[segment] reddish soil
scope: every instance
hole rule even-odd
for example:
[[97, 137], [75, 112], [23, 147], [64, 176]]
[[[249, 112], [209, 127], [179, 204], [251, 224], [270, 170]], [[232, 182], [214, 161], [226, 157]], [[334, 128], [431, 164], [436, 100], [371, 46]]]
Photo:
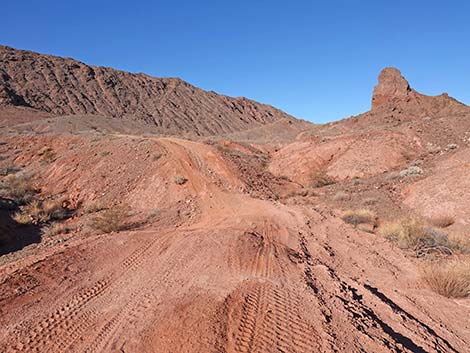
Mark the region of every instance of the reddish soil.
[[[470, 343], [470, 298], [452, 299], [433, 293], [419, 277], [426, 262], [398, 248], [371, 229], [362, 230], [345, 223], [339, 217], [343, 209], [365, 207], [375, 210], [380, 221], [406, 215], [429, 216], [442, 209], [451, 210], [461, 230], [468, 231], [468, 187], [470, 127], [469, 108], [448, 98], [413, 95], [419, 102], [408, 97], [412, 91], [398, 72], [390, 69], [380, 77], [379, 87], [388, 81], [393, 87], [376, 88], [374, 109], [366, 114], [323, 126], [296, 126], [287, 133], [280, 133], [289, 120], [271, 120], [273, 125], [255, 126], [228, 136], [196, 141], [141, 132], [145, 125], [128, 123], [125, 132], [115, 126], [115, 118], [106, 111], [84, 111], [67, 117], [39, 116], [36, 120], [32, 108], [11, 107], [11, 96], [4, 112], [17, 114], [0, 128], [0, 168], [14, 167], [32, 175], [38, 199], [65, 197], [70, 214], [62, 223], [73, 230], [48, 236], [45, 225], [19, 226], [11, 217], [15, 210], [7, 194], [0, 198], [0, 250], [16, 242], [21, 246], [0, 256], [0, 352], [433, 352], [466, 352]], [[122, 230], [106, 234], [92, 227], [92, 219], [105, 211], [89, 211], [95, 204], [105, 208], [125, 206], [129, 209]], [[19, 52], [33, 68], [27, 73], [42, 73], [34, 66], [46, 58], [56, 65], [74, 65], [75, 61]], [[314, 173], [323, 172], [335, 183], [320, 187], [310, 186]], [[411, 166], [421, 167], [421, 174], [400, 177], [399, 172]], [[93, 68], [97, 82], [107, 75], [108, 69]], [[152, 87], [151, 78], [138, 74], [142, 87]], [[217, 133], [237, 130], [223, 123]], [[54, 82], [36, 91], [54, 90]], [[41, 239], [28, 241], [32, 231]], [[89, 70], [81, 62], [76, 72]], [[131, 74], [115, 73], [120, 80]], [[97, 100], [91, 107], [106, 107]], [[12, 54], [4, 55], [4, 62], [10, 62]], [[217, 122], [217, 116], [210, 116], [208, 121]], [[216, 101], [229, 98], [213, 96]]]

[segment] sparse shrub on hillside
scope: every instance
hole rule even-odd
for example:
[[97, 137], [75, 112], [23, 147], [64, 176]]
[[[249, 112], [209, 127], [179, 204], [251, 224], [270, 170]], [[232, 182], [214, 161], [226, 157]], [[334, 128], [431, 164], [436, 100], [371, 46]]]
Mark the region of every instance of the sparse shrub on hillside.
[[59, 220], [65, 218], [66, 214], [66, 210], [64, 209], [62, 200], [48, 200], [44, 201], [34, 200], [27, 205], [23, 207], [21, 211], [15, 214], [17, 218], [13, 218], [19, 223], [21, 223], [20, 220], [28, 221], [28, 223], [38, 224], [39, 223], [44, 223], [48, 222], [52, 220]]
[[443, 215], [437, 215], [431, 218], [430, 221], [430, 222], [433, 226], [441, 228], [445, 228], [453, 224], [454, 224], [455, 220], [451, 215], [441, 214]]
[[20, 171], [20, 168], [19, 168], [15, 166], [10, 164], [10, 165], [5, 166], [0, 168], [0, 176], [8, 176], [8, 175], [16, 173]]
[[84, 212], [86, 214], [95, 213], [103, 210], [106, 208], [105, 206], [98, 202], [93, 202], [95, 203], [91, 203], [86, 206], [85, 205]]
[[179, 175], [178, 175], [174, 177], [174, 181], [177, 185], [181, 185], [185, 184], [188, 180], [186, 177]]
[[298, 196], [303, 197], [316, 196], [316, 194], [314, 190], [306, 188], [305, 188], [298, 191], [292, 191], [288, 193], [285, 197], [288, 198], [296, 197]]
[[453, 252], [463, 254], [470, 254], [470, 236], [462, 233], [457, 233], [453, 232], [448, 235], [449, 248], [453, 251]]
[[59, 199], [57, 200], [47, 200], [42, 203], [42, 221], [45, 222], [51, 220], [59, 220], [65, 218], [66, 214], [66, 210], [63, 206], [63, 200]]
[[15, 212], [12, 217], [13, 220], [20, 225], [28, 225], [33, 223], [33, 219], [27, 214], [20, 211], [16, 212]]
[[72, 229], [68, 226], [61, 223], [53, 223], [44, 231], [44, 235], [48, 237], [53, 236], [55, 236], [61, 234], [66, 234], [70, 232], [71, 230]]
[[11, 197], [19, 204], [23, 204], [29, 202], [32, 198], [35, 193], [35, 189], [32, 183], [32, 179], [29, 175], [25, 174], [18, 173], [16, 174], [8, 175], [5, 179], [2, 185], [4, 192], [7, 196]]
[[91, 223], [92, 228], [96, 230], [100, 231], [104, 233], [117, 232], [124, 229], [125, 221], [128, 216], [128, 211], [126, 207], [121, 206], [109, 209], [104, 211], [93, 219]]
[[423, 270], [422, 278], [427, 285], [434, 291], [441, 295], [452, 298], [462, 298], [470, 295], [470, 263], [466, 262], [453, 261], [449, 262], [443, 262], [429, 265], [428, 267]]
[[343, 221], [347, 223], [352, 224], [356, 226], [359, 224], [375, 224], [376, 218], [376, 217], [375, 213], [367, 209], [360, 209], [356, 210], [348, 210], [343, 213], [341, 217]]
[[285, 175], [282, 175], [278, 177], [281, 179], [289, 182], [291, 181], [291, 180], [289, 176]]
[[39, 151], [38, 155], [42, 157], [42, 161], [47, 162], [45, 163], [50, 163], [54, 161], [56, 157], [55, 153], [51, 147], [45, 147]]
[[387, 222], [383, 224], [379, 227], [379, 234], [380, 234], [389, 240], [394, 242], [401, 248], [405, 249], [414, 248], [424, 241], [427, 236], [426, 233], [426, 228], [424, 223], [416, 219], [410, 218], [392, 222]]
[[327, 175], [325, 171], [321, 170], [314, 172], [311, 177], [311, 186], [314, 187], [321, 187], [329, 185], [334, 184], [334, 180], [329, 176]]
[[159, 153], [155, 153], [152, 158], [154, 162], [155, 161], [158, 161], [162, 156], [163, 155]]
[[416, 252], [417, 256], [422, 256], [434, 253], [445, 255], [449, 255], [455, 253], [466, 253], [469, 249], [468, 239], [464, 236], [460, 234], [448, 234], [440, 230], [428, 226], [422, 221], [410, 218], [392, 222], [386, 222], [379, 227], [379, 234], [380, 234], [396, 244], [401, 248], [406, 249], [410, 249]]
[[110, 152], [108, 151], [102, 151], [100, 154], [101, 157], [105, 157], [110, 155]]

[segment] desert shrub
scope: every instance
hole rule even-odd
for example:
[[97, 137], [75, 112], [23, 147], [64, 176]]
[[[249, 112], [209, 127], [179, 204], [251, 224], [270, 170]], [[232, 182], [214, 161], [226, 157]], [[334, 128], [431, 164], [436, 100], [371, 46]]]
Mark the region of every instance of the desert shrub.
[[18, 214], [18, 219], [22, 219], [19, 214], [22, 214], [24, 219], [28, 219], [30, 223], [38, 224], [39, 223], [44, 223], [48, 222], [52, 220], [59, 220], [65, 218], [66, 214], [66, 210], [63, 208], [63, 204], [62, 200], [47, 200], [42, 202], [38, 200], [34, 200], [26, 206], [22, 208], [21, 212], [16, 213]]
[[291, 181], [291, 180], [289, 176], [285, 175], [282, 175], [278, 177], [281, 179], [289, 182]]
[[350, 196], [348, 193], [341, 191], [339, 191], [333, 196], [333, 200], [336, 201], [344, 201], [349, 200]]
[[20, 225], [27, 225], [32, 224], [33, 220], [29, 215], [20, 211], [16, 212], [15, 212], [12, 217], [13, 220]]
[[320, 187], [329, 185], [334, 184], [334, 180], [329, 176], [327, 175], [326, 171], [322, 170], [320, 170], [313, 173], [312, 172], [311, 179], [311, 186], [314, 187]]
[[461, 233], [455, 233], [453, 232], [448, 235], [448, 239], [449, 247], [454, 253], [469, 254], [470, 252], [470, 238], [468, 235]]
[[59, 220], [65, 218], [66, 214], [66, 210], [63, 206], [63, 202], [62, 198], [57, 200], [47, 200], [42, 203], [42, 221], [57, 220]]
[[181, 185], [185, 184], [188, 180], [186, 177], [179, 175], [178, 175], [174, 177], [174, 181], [177, 185]]
[[13, 174], [7, 176], [3, 182], [2, 187], [7, 195], [13, 198], [18, 204], [22, 204], [26, 203], [31, 200], [35, 192], [31, 176], [24, 174]]
[[38, 221], [42, 214], [42, 206], [39, 200], [34, 200], [26, 206], [23, 210], [23, 214], [24, 213], [30, 216], [33, 219]]
[[387, 222], [383, 224], [379, 227], [379, 234], [390, 240], [394, 242], [401, 248], [407, 249], [412, 248], [416, 248], [420, 244], [425, 241], [427, 237], [426, 228], [425, 224], [420, 221], [412, 218], [408, 218], [397, 221], [391, 222]]
[[430, 219], [430, 223], [436, 227], [443, 228], [445, 228], [453, 224], [455, 221], [454, 217], [450, 215], [444, 214], [440, 214], [442, 215], [438, 215], [434, 216]]
[[88, 214], [93, 213], [95, 213], [104, 210], [106, 207], [100, 203], [99, 202], [95, 202], [87, 205], [84, 209], [84, 213]]
[[454, 253], [465, 253], [468, 249], [469, 244], [467, 238], [459, 234], [453, 234], [449, 235], [441, 230], [426, 226], [424, 222], [414, 219], [409, 218], [397, 221], [384, 223], [379, 228], [379, 234], [394, 242], [401, 248], [414, 250], [418, 256], [423, 256], [432, 253], [437, 253], [447, 255]]
[[41, 156], [43, 162], [49, 163], [53, 162], [56, 156], [55, 153], [51, 147], [45, 147], [39, 151], [38, 155]]
[[16, 173], [20, 171], [20, 168], [17, 167], [13, 165], [6, 165], [8, 166], [1, 167], [0, 170], [0, 176], [8, 176], [8, 175]]
[[66, 234], [73, 230], [73, 228], [68, 225], [63, 224], [63, 223], [56, 222], [47, 227], [43, 233], [46, 236], [55, 236], [61, 234]]
[[441, 295], [453, 298], [460, 298], [469, 296], [470, 292], [470, 262], [451, 261], [449, 262], [443, 262], [432, 264], [425, 268], [422, 274], [422, 278], [432, 290]]
[[123, 229], [125, 224], [125, 221], [128, 215], [128, 210], [124, 207], [116, 207], [104, 211], [93, 219], [91, 223], [91, 227], [96, 230], [100, 231], [104, 233], [117, 232]]
[[102, 151], [100, 154], [101, 157], [105, 157], [110, 155], [110, 152], [108, 151]]
[[356, 226], [359, 224], [374, 224], [376, 219], [376, 217], [375, 213], [367, 209], [359, 209], [355, 210], [348, 210], [343, 213], [341, 217], [341, 219], [347, 223], [352, 224]]

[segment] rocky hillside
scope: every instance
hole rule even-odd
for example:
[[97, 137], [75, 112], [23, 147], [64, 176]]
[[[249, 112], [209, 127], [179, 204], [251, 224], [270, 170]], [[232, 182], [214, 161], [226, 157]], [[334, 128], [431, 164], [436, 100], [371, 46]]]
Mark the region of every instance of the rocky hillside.
[[295, 120], [293, 117], [275, 108], [244, 98], [233, 98], [200, 89], [177, 78], [156, 78], [143, 74], [135, 74], [102, 67], [90, 66], [69, 58], [63, 58], [0, 46], [0, 107], [26, 107], [57, 115], [80, 115], [89, 114], [122, 118], [131, 118], [145, 123], [163, 133], [174, 134], [189, 133], [201, 136], [231, 133], [256, 128], [282, 119]]

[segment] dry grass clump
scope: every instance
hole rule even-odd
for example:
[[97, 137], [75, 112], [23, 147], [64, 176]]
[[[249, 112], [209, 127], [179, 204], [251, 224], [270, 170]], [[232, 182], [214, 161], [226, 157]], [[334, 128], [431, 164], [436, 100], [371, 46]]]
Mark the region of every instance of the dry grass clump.
[[44, 235], [49, 237], [51, 236], [55, 236], [61, 234], [66, 234], [68, 233], [73, 229], [68, 226], [62, 223], [58, 223], [56, 222], [51, 225], [44, 231]]
[[432, 264], [423, 270], [422, 278], [427, 285], [434, 291], [441, 295], [452, 298], [462, 298], [470, 295], [470, 262], [453, 261], [448, 262], [443, 262]]
[[453, 233], [455, 232], [448, 234], [448, 238], [449, 246], [454, 252], [462, 254], [470, 254], [470, 236], [462, 233]]
[[62, 199], [58, 199], [60, 200], [47, 200], [43, 202], [42, 203], [42, 221], [44, 222], [52, 220], [59, 220], [65, 218], [66, 214], [66, 210], [63, 206], [64, 203]]
[[38, 155], [41, 156], [43, 161], [47, 163], [50, 163], [54, 161], [56, 157], [55, 153], [51, 147], [45, 147], [39, 151]]
[[383, 223], [379, 228], [379, 234], [395, 243], [402, 249], [410, 249], [416, 252], [417, 256], [423, 256], [431, 253], [435, 253], [443, 255], [450, 255], [456, 253], [464, 254], [470, 252], [470, 242], [468, 237], [463, 234], [455, 233], [446, 233], [442, 231], [428, 226], [423, 222], [419, 220], [411, 218], [407, 218], [396, 221]]
[[117, 232], [124, 229], [125, 221], [128, 216], [128, 212], [127, 208], [123, 207], [116, 207], [104, 211], [93, 219], [91, 223], [91, 227], [96, 230], [106, 233]]
[[434, 226], [440, 228], [445, 228], [453, 224], [454, 224], [455, 220], [453, 216], [445, 214], [441, 214], [443, 215], [437, 215], [433, 217], [430, 219], [430, 223]]
[[16, 173], [20, 171], [20, 168], [17, 167], [11, 164], [5, 166], [0, 168], [0, 176], [6, 176], [11, 174]]
[[324, 170], [320, 170], [313, 173], [312, 172], [311, 179], [311, 186], [314, 187], [321, 187], [329, 185], [334, 184], [335, 181], [329, 176], [328, 176]]
[[23, 207], [21, 211], [14, 214], [13, 218], [17, 223], [24, 224], [33, 224], [44, 223], [48, 222], [52, 220], [59, 220], [65, 218], [66, 214], [66, 210], [63, 206], [63, 200], [48, 200], [44, 201], [34, 200], [27, 205], [28, 206]]
[[185, 184], [188, 180], [186, 177], [179, 175], [178, 175], [174, 177], [174, 181], [177, 185], [181, 185]]
[[388, 222], [382, 224], [379, 228], [379, 234], [392, 241], [396, 243], [399, 247], [404, 249], [415, 248], [426, 240], [427, 237], [425, 224], [420, 221], [416, 219], [410, 218], [402, 219], [398, 221]]
[[27, 225], [32, 224], [33, 220], [29, 215], [22, 212], [15, 212], [12, 217], [13, 220], [20, 225]]
[[7, 195], [11, 197], [19, 204], [24, 204], [30, 201], [35, 193], [35, 189], [33, 185], [31, 176], [25, 174], [19, 174], [8, 175], [4, 180], [2, 187], [4, 191]]
[[359, 209], [355, 210], [349, 210], [345, 211], [341, 217], [341, 219], [347, 223], [352, 224], [356, 226], [359, 224], [375, 224], [376, 218], [376, 217], [375, 213], [367, 209]]
[[106, 207], [100, 203], [99, 202], [95, 202], [95, 203], [88, 204], [84, 209], [84, 213], [88, 214], [93, 213], [95, 213], [104, 210]]

